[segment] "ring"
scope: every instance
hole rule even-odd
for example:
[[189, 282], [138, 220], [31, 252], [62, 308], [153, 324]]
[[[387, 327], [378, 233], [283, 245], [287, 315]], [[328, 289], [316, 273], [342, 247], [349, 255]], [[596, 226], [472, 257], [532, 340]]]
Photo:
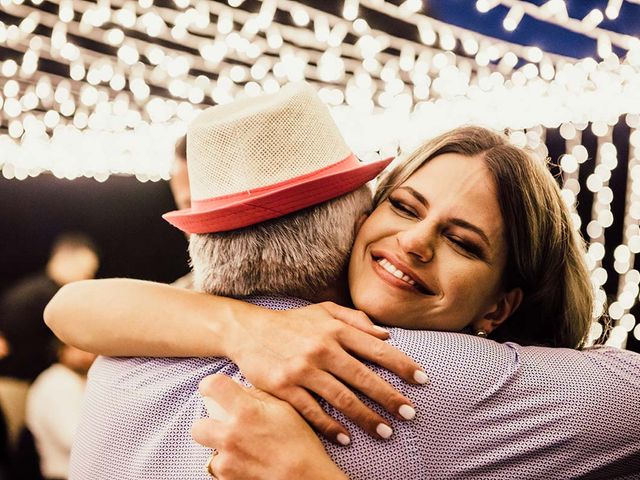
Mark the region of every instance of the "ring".
[[207, 461], [205, 465], [205, 470], [208, 475], [213, 479], [217, 478], [214, 474], [212, 467], [212, 463], [214, 459], [214, 458], [218, 453], [217, 449], [212, 449], [212, 452]]

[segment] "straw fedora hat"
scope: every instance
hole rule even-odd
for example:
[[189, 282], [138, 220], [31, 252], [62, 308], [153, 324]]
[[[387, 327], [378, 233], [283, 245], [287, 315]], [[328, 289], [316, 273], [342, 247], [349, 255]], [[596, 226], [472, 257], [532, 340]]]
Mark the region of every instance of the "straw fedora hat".
[[187, 133], [187, 158], [191, 197], [191, 208], [166, 213], [162, 218], [186, 233], [212, 233], [237, 229], [282, 216], [340, 196], [356, 189], [375, 177], [390, 163], [390, 159], [365, 164], [359, 161], [346, 144], [328, 110], [312, 87], [303, 81], [284, 85], [277, 93], [238, 100], [229, 104], [211, 107], [205, 110], [189, 125]]

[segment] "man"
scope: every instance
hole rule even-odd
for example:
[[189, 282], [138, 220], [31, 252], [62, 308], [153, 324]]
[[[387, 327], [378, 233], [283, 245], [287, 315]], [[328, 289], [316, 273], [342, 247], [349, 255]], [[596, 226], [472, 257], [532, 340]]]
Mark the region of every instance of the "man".
[[26, 407], [26, 426], [34, 437], [36, 448], [40, 458], [40, 469], [45, 479], [60, 479], [68, 477], [70, 452], [79, 418], [84, 394], [87, 372], [95, 359], [95, 355], [68, 345], [59, 344], [59, 360], [39, 375], [29, 389]]
[[6, 341], [8, 353], [0, 361], [0, 401], [7, 417], [10, 438], [15, 439], [23, 424], [24, 414], [24, 403], [29, 384], [44, 370], [56, 361], [56, 352], [52, 345], [55, 337], [43, 322], [43, 312], [45, 307], [61, 286], [74, 281], [94, 278], [99, 265], [99, 260], [96, 246], [86, 235], [78, 233], [68, 233], [60, 236], [55, 240], [45, 270], [23, 280], [6, 292], [0, 301], [0, 333]]
[[[205, 110], [188, 128], [188, 150], [192, 208], [165, 215], [170, 222], [191, 234], [190, 248], [196, 287], [211, 293], [248, 297], [255, 303], [279, 310], [327, 299], [339, 301], [346, 291], [345, 267], [355, 234], [355, 224], [371, 208], [371, 194], [366, 184], [389, 163], [389, 159], [362, 165], [350, 152], [326, 108], [309, 85], [292, 83], [277, 93]], [[209, 478], [202, 468], [210, 452], [190, 439], [191, 424], [207, 413], [197, 391], [198, 382], [209, 373], [222, 372], [241, 377], [235, 365], [223, 359], [120, 359], [100, 357], [90, 373], [86, 406], [72, 454], [71, 478], [155, 478]]]

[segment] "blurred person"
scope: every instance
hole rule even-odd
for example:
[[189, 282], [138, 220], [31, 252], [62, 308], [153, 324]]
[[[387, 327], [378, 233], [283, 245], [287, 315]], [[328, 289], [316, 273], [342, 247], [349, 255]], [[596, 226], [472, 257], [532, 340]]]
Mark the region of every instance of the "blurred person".
[[71, 449], [79, 420], [86, 382], [87, 373], [96, 356], [71, 346], [60, 343], [58, 350], [58, 361], [40, 374], [30, 387], [27, 397], [25, 423], [33, 437], [40, 460], [40, 469], [44, 479], [67, 479]]
[[[174, 152], [174, 159], [171, 176], [169, 183], [176, 207], [180, 210], [190, 208], [191, 204], [191, 195], [189, 181], [187, 162], [187, 139], [185, 134], [178, 138], [175, 145]], [[193, 274], [190, 270], [188, 273], [177, 279], [171, 284], [174, 286], [187, 289], [193, 289]], [[185, 237], [189, 240], [189, 235], [185, 232]]]
[[44, 370], [57, 360], [54, 345], [55, 336], [43, 321], [43, 312], [47, 304], [61, 287], [71, 282], [94, 278], [99, 266], [98, 249], [91, 239], [82, 233], [69, 232], [61, 235], [54, 240], [49, 259], [43, 271], [22, 280], [4, 294], [0, 300], [0, 333], [4, 341], [4, 355], [0, 360], [0, 405], [5, 412], [10, 440], [14, 444], [24, 420], [24, 404], [29, 384]]
[[174, 160], [171, 175], [169, 182], [170, 187], [177, 209], [181, 210], [191, 207], [191, 196], [190, 192], [188, 171], [187, 164], [187, 140], [185, 134], [178, 138], [175, 145], [174, 152]]

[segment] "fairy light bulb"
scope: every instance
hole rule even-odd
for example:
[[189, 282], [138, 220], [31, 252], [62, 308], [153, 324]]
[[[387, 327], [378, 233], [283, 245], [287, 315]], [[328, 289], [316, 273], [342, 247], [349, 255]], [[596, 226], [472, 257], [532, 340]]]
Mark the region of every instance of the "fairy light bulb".
[[522, 19], [524, 15], [524, 10], [522, 6], [518, 5], [514, 5], [509, 11], [503, 21], [503, 26], [506, 31], [512, 32], [516, 29]]
[[622, 7], [623, 0], [609, 0], [607, 6], [605, 10], [605, 14], [608, 19], [613, 20], [617, 19], [620, 13], [621, 5]]
[[582, 20], [581, 22], [588, 30], [592, 30], [596, 28], [604, 19], [602, 11], [596, 8], [591, 10]]
[[359, 0], [344, 0], [344, 5], [342, 14], [344, 19], [351, 21], [355, 20], [358, 16]]
[[477, 0], [475, 5], [477, 10], [481, 13], [486, 13], [494, 8], [500, 4], [500, 0]]

